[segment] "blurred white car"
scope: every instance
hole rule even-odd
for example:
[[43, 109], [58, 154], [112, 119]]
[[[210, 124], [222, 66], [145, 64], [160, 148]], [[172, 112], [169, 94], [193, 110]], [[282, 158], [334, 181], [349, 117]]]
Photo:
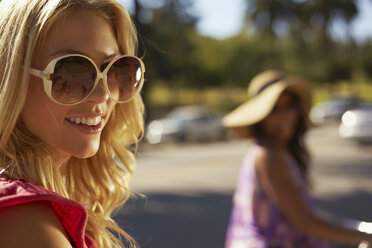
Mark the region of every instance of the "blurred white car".
[[339, 127], [339, 133], [341, 137], [347, 138], [355, 140], [359, 142], [372, 142], [372, 105], [365, 105], [367, 106], [362, 106], [346, 112], [342, 115], [342, 121]]
[[226, 131], [221, 122], [221, 116], [214, 114], [205, 107], [192, 105], [193, 106], [187, 106], [177, 107], [167, 114], [165, 118], [150, 122], [146, 131], [146, 139], [150, 144], [154, 144], [169, 141], [185, 142], [186, 141], [206, 141], [217, 140], [226, 138]]
[[310, 113], [310, 118], [314, 124], [322, 124], [328, 122], [335, 121], [339, 121], [344, 113], [348, 110], [352, 109], [358, 106], [359, 102], [358, 98], [354, 97], [334, 97], [329, 100], [324, 102], [314, 105]]

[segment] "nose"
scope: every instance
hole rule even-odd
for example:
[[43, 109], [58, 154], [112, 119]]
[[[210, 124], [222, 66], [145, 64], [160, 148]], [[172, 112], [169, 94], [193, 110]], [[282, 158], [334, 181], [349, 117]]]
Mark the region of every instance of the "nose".
[[109, 93], [106, 89], [105, 85], [104, 84], [103, 78], [101, 78], [97, 84], [95, 88], [88, 98], [85, 100], [88, 102], [99, 103], [103, 103], [107, 101], [110, 98]]

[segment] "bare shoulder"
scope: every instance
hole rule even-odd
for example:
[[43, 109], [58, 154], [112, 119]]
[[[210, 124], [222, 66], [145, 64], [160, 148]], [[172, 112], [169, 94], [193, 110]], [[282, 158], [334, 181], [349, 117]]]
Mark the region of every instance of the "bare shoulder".
[[48, 202], [33, 202], [4, 208], [0, 208], [0, 247], [5, 248], [16, 248], [27, 247], [32, 248], [36, 247], [55, 248], [71, 248], [71, 245], [68, 239], [68, 237], [58, 217]]
[[285, 164], [283, 154], [275, 150], [270, 150], [263, 147], [258, 147], [257, 155], [255, 160], [255, 164], [256, 170], [261, 171], [262, 173], [263, 170], [268, 172], [270, 171], [272, 172], [276, 170], [280, 170], [282, 168], [279, 168]]
[[283, 199], [283, 194], [285, 195], [291, 192], [292, 194], [292, 189], [287, 189], [290, 188], [295, 187], [287, 166], [284, 156], [284, 154], [279, 151], [275, 150], [271, 150], [264, 147], [259, 147], [257, 153], [254, 164], [257, 177], [260, 184], [264, 190], [274, 202], [278, 205], [280, 205], [280, 200], [278, 199]]

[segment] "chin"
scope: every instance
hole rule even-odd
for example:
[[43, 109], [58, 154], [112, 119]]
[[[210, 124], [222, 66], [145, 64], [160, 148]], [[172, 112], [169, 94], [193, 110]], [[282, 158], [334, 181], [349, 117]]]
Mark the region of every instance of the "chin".
[[79, 159], [86, 159], [94, 156], [96, 153], [91, 153], [93, 154], [79, 154], [73, 155], [71, 156]]
[[87, 150], [81, 151], [76, 151], [70, 154], [74, 157], [81, 159], [89, 158], [92, 157], [97, 154], [98, 150], [99, 149], [91, 149]]
[[65, 151], [71, 155], [71, 156], [76, 158], [83, 159], [92, 157], [97, 154], [99, 147], [99, 142], [95, 142], [91, 143], [85, 143], [73, 146], [74, 147], [68, 147], [71, 149], [66, 149]]

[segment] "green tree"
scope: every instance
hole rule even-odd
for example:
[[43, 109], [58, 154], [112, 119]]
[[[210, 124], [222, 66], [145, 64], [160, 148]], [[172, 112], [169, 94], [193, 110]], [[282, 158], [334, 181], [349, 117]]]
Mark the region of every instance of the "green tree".
[[292, 0], [249, 0], [248, 5], [246, 19], [248, 21], [250, 21], [259, 32], [269, 37], [269, 39], [274, 39], [275, 36], [277, 36], [277, 27], [284, 24], [291, 23], [294, 17], [295, 13], [295, 9], [296, 5]]
[[195, 26], [197, 19], [191, 12], [192, 6], [190, 1], [172, 0], [163, 0], [160, 8], [151, 9], [147, 6], [144, 1], [140, 1], [136, 0], [136, 14], [135, 19], [139, 30], [141, 43], [140, 50], [144, 56], [144, 59], [149, 68], [148, 74], [148, 78], [166, 81], [173, 81], [176, 85], [181, 81], [177, 79], [180, 75], [184, 75], [189, 71], [191, 66], [188, 55], [193, 48], [190, 39], [190, 34], [196, 33]]
[[293, 21], [295, 17], [295, 11], [296, 4], [291, 0], [249, 0], [246, 15], [246, 20], [248, 24], [253, 26], [261, 40], [260, 43], [265, 44], [269, 53], [268, 62], [271, 67], [279, 67], [281, 58], [281, 54], [280, 52], [281, 48], [278, 42], [278, 38], [281, 34], [281, 32], [285, 32], [286, 27], [290, 26]]
[[328, 72], [326, 80], [332, 82], [339, 79], [350, 79], [351, 76], [352, 64], [347, 64], [349, 60], [333, 60], [339, 51], [335, 50], [336, 46], [331, 37], [330, 30], [331, 25], [336, 21], [342, 21], [348, 24], [358, 15], [358, 9], [354, 0], [326, 0], [328, 1], [317, 0], [307, 1], [311, 19], [309, 21], [313, 24], [315, 31], [320, 35], [318, 36], [321, 49], [322, 58], [325, 63], [325, 68]]
[[[343, 22], [348, 26], [358, 13], [358, 9], [354, 0], [312, 0], [306, 1], [284, 0], [252, 0], [247, 11], [247, 19], [254, 26], [258, 33], [268, 37], [268, 43], [273, 45], [271, 55], [275, 57], [276, 61], [273, 65], [278, 67], [284, 63], [290, 64], [285, 59], [295, 60], [298, 63], [292, 63], [292, 70], [294, 65], [297, 64], [297, 71], [303, 71], [310, 68], [306, 65], [316, 62], [324, 69], [317, 68], [317, 73], [322, 76], [323, 81], [333, 81], [350, 77], [352, 68], [352, 64], [347, 65], [347, 60], [337, 61], [331, 58], [337, 55], [336, 44], [331, 35], [330, 29], [334, 22]], [[285, 43], [286, 49], [283, 49], [283, 42]], [[284, 32], [280, 32], [284, 28]], [[285, 36], [289, 35], [289, 39]], [[348, 52], [350, 50], [342, 50]]]

